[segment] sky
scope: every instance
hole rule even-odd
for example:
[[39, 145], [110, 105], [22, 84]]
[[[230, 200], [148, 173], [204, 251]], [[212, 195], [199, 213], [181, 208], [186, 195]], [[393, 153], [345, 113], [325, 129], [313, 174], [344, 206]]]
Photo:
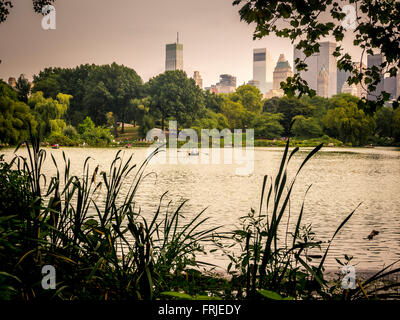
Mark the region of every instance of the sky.
[[293, 46], [289, 40], [270, 36], [253, 42], [252, 38], [254, 26], [241, 21], [238, 12], [240, 7], [232, 5], [232, 0], [112, 0], [56, 0], [56, 30], [43, 30], [41, 26], [42, 16], [33, 12], [31, 0], [13, 0], [14, 5], [6, 22], [0, 24], [0, 78], [7, 80], [10, 76], [17, 77], [23, 73], [30, 79], [46, 67], [74, 67], [81, 64], [109, 64], [115, 62], [134, 69], [145, 82], [165, 70], [165, 45], [176, 41], [177, 31], [183, 47], [184, 70], [191, 78], [195, 70], [200, 71], [204, 87], [217, 83], [221, 74], [227, 73], [236, 76], [238, 86], [252, 79], [252, 52], [254, 48], [268, 48], [275, 62], [283, 52], [293, 68]]

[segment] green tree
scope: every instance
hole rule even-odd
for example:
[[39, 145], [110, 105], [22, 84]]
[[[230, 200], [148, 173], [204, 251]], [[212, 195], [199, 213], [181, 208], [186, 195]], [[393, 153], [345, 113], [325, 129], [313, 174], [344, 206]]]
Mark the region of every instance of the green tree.
[[26, 103], [28, 102], [28, 97], [30, 93], [31, 89], [31, 85], [29, 81], [25, 78], [21, 76], [20, 76], [17, 81], [16, 84], [16, 89], [18, 93], [18, 99], [23, 102]]
[[306, 138], [315, 138], [319, 137], [323, 135], [323, 132], [321, 127], [317, 119], [310, 117], [308, 118], [301, 115], [300, 115], [293, 117], [294, 123], [292, 129], [293, 134], [297, 137]]
[[28, 138], [29, 134], [29, 127], [33, 131], [35, 130], [37, 123], [32, 115], [29, 107], [24, 103], [19, 101], [16, 92], [4, 82], [0, 80], [0, 143], [16, 144]]
[[359, 109], [354, 101], [349, 101], [343, 98], [335, 102], [336, 107], [334, 109], [330, 109], [324, 119], [325, 127], [330, 136], [332, 136], [346, 143], [352, 143], [352, 145], [362, 145], [366, 143], [368, 137], [372, 135], [375, 129], [375, 122], [373, 117], [365, 114], [363, 110]]
[[390, 106], [385, 106], [376, 112], [376, 131], [379, 136], [384, 137], [393, 137], [393, 130], [394, 112], [392, 107]]
[[172, 117], [177, 120], [179, 126], [190, 126], [193, 121], [203, 112], [205, 107], [204, 102], [204, 97], [201, 89], [198, 87], [193, 79], [188, 78], [186, 73], [180, 69], [175, 71], [167, 71], [149, 80], [148, 85], [148, 92], [151, 97], [150, 107], [153, 115], [160, 117], [162, 130], [164, 130], [165, 121], [168, 117]]
[[248, 85], [242, 85], [237, 88], [235, 93], [232, 93], [230, 97], [232, 101], [236, 102], [240, 101], [243, 106], [249, 111], [257, 114], [261, 112], [263, 105], [262, 98], [262, 94], [259, 89], [254, 86]]
[[223, 96], [219, 94], [215, 94], [214, 92], [210, 92], [209, 90], [205, 90], [204, 93], [205, 107], [217, 113], [220, 113], [221, 111], [221, 107], [224, 100]]
[[257, 138], [272, 139], [280, 137], [284, 131], [283, 127], [280, 123], [284, 117], [283, 114], [262, 113], [260, 116], [255, 118], [250, 126], [255, 129], [255, 137]]
[[142, 139], [146, 138], [147, 132], [155, 127], [154, 123], [154, 119], [149, 115], [144, 115], [142, 119], [141, 124], [139, 128], [139, 135]]
[[30, 106], [35, 117], [38, 122], [40, 129], [40, 133], [45, 136], [49, 135], [53, 131], [61, 133], [62, 129], [66, 126], [65, 121], [62, 119], [66, 112], [69, 106], [70, 100], [72, 96], [65, 94], [59, 93], [55, 99], [49, 98], [45, 99], [42, 92], [36, 92], [29, 98], [28, 103]]
[[279, 113], [283, 114], [283, 118], [280, 122], [284, 128], [284, 136], [291, 136], [290, 128], [292, 121], [294, 117], [299, 115], [308, 116], [312, 115], [312, 114], [315, 109], [316, 108], [296, 98], [282, 97], [284, 98], [274, 98], [267, 100], [264, 104], [264, 111], [271, 113]]

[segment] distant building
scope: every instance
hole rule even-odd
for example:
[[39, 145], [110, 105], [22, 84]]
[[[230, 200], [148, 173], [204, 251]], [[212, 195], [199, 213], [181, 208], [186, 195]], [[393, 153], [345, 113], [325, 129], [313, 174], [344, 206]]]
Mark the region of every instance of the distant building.
[[[344, 78], [344, 81], [339, 90], [338, 93], [349, 93], [361, 99], [361, 98], [366, 97], [367, 93], [366, 92], [366, 86], [363, 80], [363, 83], [353, 84], [350, 87], [347, 82], [347, 81], [351, 74], [350, 72], [340, 72], [340, 70], [338, 70], [338, 85]], [[366, 67], [363, 63], [357, 62], [355, 63], [354, 64], [354, 68], [360, 69], [361, 66], [361, 71], [365, 71]], [[346, 77], [339, 80], [339, 73], [342, 78], [344, 73], [346, 75]]]
[[259, 83], [259, 89], [264, 95], [268, 89], [269, 91], [272, 87], [272, 83], [273, 79], [272, 75], [273, 71], [273, 60], [269, 52], [266, 48], [259, 48], [253, 50], [253, 80], [258, 81]]
[[279, 58], [273, 73], [273, 84], [272, 89], [268, 91], [265, 95], [265, 98], [280, 97], [284, 96], [284, 91], [281, 89], [280, 84], [281, 82], [285, 82], [288, 77], [292, 77], [293, 73], [291, 67], [289, 63], [285, 57], [284, 54], [280, 54]]
[[202, 89], [203, 87], [203, 81], [199, 71], [194, 71], [194, 73], [193, 78], [198, 86]]
[[279, 58], [274, 71], [273, 74], [273, 89], [277, 90], [281, 90], [280, 85], [281, 82], [285, 82], [288, 77], [292, 77], [293, 73], [290, 65], [288, 61], [285, 57], [284, 54], [280, 54]]
[[341, 70], [337, 69], [337, 93], [338, 93], [342, 92], [342, 88], [345, 83], [351, 75], [351, 72], [343, 70]]
[[318, 72], [317, 83], [317, 90], [316, 94], [319, 96], [326, 98], [330, 97], [329, 96], [329, 74], [324, 65], [322, 65], [322, 66], [319, 73]]
[[8, 83], [10, 87], [15, 88], [16, 86], [16, 79], [13, 77], [9, 77], [8, 82]]
[[358, 89], [356, 85], [354, 84], [353, 84], [350, 86], [346, 81], [342, 86], [341, 93], [346, 93], [350, 94], [354, 96], [358, 96]]
[[166, 45], [166, 58], [165, 69], [166, 71], [183, 70], [183, 44], [179, 44], [179, 34], [178, 34], [176, 43]]
[[206, 88], [209, 89], [211, 93], [212, 92], [217, 94], [222, 93], [228, 94], [236, 91], [236, 77], [233, 76], [228, 74], [224, 74], [220, 75], [220, 80], [216, 85], [212, 85], [210, 88]]
[[257, 80], [249, 80], [247, 84], [255, 87], [259, 88], [260, 82]]
[[397, 98], [397, 90], [396, 85], [397, 87], [397, 81], [396, 77], [387, 77], [385, 78], [384, 79], [384, 91], [390, 94], [390, 98], [388, 99], [393, 99]]
[[[301, 78], [305, 80], [308, 84], [310, 88], [317, 91], [318, 83], [318, 78], [323, 67], [326, 71], [328, 78], [328, 98], [334, 95], [338, 92], [337, 89], [338, 85], [337, 80], [337, 64], [336, 57], [333, 56], [336, 47], [336, 43], [327, 41], [328, 42], [320, 42], [319, 52], [307, 58], [305, 62], [308, 66], [306, 71], [301, 71], [300, 74]], [[305, 56], [303, 52], [295, 48], [294, 49], [294, 69], [296, 59], [304, 60]]]
[[[383, 58], [382, 54], [378, 54], [374, 55], [368, 55], [367, 58], [367, 66], [368, 68], [372, 68], [374, 66], [380, 68], [380, 66], [383, 62]], [[381, 74], [381, 79], [383, 80], [379, 82], [376, 87], [375, 91], [369, 92], [367, 94], [367, 99], [370, 100], [377, 100], [377, 96], [379, 96], [384, 89], [384, 83], [383, 74]]]

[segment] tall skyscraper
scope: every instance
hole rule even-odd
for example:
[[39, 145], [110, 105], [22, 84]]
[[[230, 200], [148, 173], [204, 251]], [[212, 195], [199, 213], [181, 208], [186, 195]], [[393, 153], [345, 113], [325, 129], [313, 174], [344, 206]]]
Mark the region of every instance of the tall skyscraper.
[[200, 75], [199, 71], [194, 71], [194, 73], [193, 78], [198, 86], [202, 89], [203, 87], [203, 81], [201, 76]]
[[179, 44], [179, 34], [178, 32], [177, 38], [177, 42], [172, 44], [167, 44], [166, 47], [166, 57], [165, 70], [168, 71], [179, 70], [183, 70], [183, 44]]
[[318, 72], [317, 83], [317, 90], [316, 94], [319, 96], [326, 98], [328, 98], [329, 94], [329, 74], [324, 65], [322, 65], [322, 66], [319, 73]]
[[273, 77], [273, 60], [269, 52], [266, 48], [259, 48], [253, 50], [253, 80], [259, 81], [259, 88], [263, 95], [267, 90], [271, 89], [272, 85]]
[[[310, 88], [317, 91], [318, 81], [318, 77], [322, 68], [324, 68], [327, 73], [328, 77], [328, 97], [334, 96], [337, 92], [337, 64], [336, 57], [332, 56], [336, 47], [336, 43], [327, 41], [329, 42], [320, 42], [319, 52], [307, 58], [304, 62], [308, 64], [307, 71], [302, 71], [300, 75], [308, 84]], [[294, 48], [294, 67], [296, 58], [300, 58], [300, 60], [303, 60], [305, 56], [304, 53]]]
[[[375, 90], [367, 93], [367, 99], [370, 100], [377, 100], [377, 96], [379, 96], [384, 89], [384, 76], [385, 75], [381, 74], [381, 80], [377, 85]], [[367, 67], [370, 68], [374, 66], [380, 68], [380, 66], [383, 62], [383, 58], [382, 54], [377, 54], [375, 55], [368, 55], [367, 58]]]

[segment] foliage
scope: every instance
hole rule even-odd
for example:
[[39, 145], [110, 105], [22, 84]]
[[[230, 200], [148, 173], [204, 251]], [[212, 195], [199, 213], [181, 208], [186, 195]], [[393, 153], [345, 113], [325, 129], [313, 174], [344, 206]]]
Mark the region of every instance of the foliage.
[[133, 120], [129, 113], [129, 103], [131, 99], [141, 97], [143, 84], [141, 79], [134, 70], [124, 66], [113, 63], [110, 65], [105, 65], [99, 66], [92, 64], [81, 65], [71, 69], [61, 68], [47, 68], [34, 77], [34, 92], [42, 91], [45, 97], [51, 97], [54, 99], [59, 92], [69, 94], [74, 97], [66, 115], [67, 121], [76, 126], [87, 116], [91, 117], [97, 125], [102, 125], [106, 124], [106, 113], [111, 111], [115, 115], [118, 121], [124, 123]]
[[39, 91], [36, 92], [29, 98], [28, 103], [30, 106], [35, 117], [38, 122], [41, 134], [45, 136], [49, 135], [52, 131], [60, 132], [64, 129], [66, 125], [63, 119], [62, 119], [66, 112], [70, 104], [70, 100], [72, 96], [66, 94], [58, 93], [56, 99], [48, 98], [44, 98], [43, 93]]
[[29, 134], [29, 129], [35, 130], [37, 123], [31, 113], [29, 106], [22, 102], [18, 101], [17, 93], [13, 90], [4, 82], [0, 82], [0, 142], [11, 144], [15, 144], [27, 138]]
[[144, 115], [141, 122], [141, 126], [139, 128], [139, 134], [140, 138], [144, 139], [149, 131], [154, 128], [155, 125], [152, 117], [148, 115]]
[[280, 137], [284, 131], [284, 129], [280, 122], [283, 118], [283, 114], [278, 113], [274, 114], [265, 112], [261, 114], [261, 116], [255, 118], [250, 126], [255, 129], [255, 137], [257, 138], [272, 139]]
[[315, 138], [319, 137], [323, 135], [323, 133], [322, 129], [317, 120], [317, 119], [311, 117], [307, 118], [301, 115], [300, 115], [293, 117], [294, 123], [292, 129], [293, 134], [297, 137], [310, 138]]
[[350, 142], [354, 145], [362, 145], [366, 143], [368, 137], [373, 134], [375, 127], [375, 122], [373, 118], [365, 114], [363, 110], [359, 109], [353, 96], [347, 95], [336, 96], [332, 104], [332, 108], [327, 113], [323, 121], [329, 135], [339, 139], [346, 143]]
[[164, 131], [164, 122], [168, 117], [172, 117], [178, 122], [178, 126], [189, 127], [193, 121], [204, 111], [204, 97], [202, 92], [193, 79], [189, 79], [184, 71], [180, 70], [168, 71], [149, 80], [148, 85], [148, 93], [151, 97], [150, 107], [150, 111], [154, 118], [161, 118], [161, 127]]
[[94, 123], [90, 117], [86, 117], [84, 121], [78, 126], [78, 130], [80, 137], [86, 144], [94, 146], [104, 146], [111, 142], [113, 137], [112, 136], [109, 129], [98, 126], [96, 127]]

